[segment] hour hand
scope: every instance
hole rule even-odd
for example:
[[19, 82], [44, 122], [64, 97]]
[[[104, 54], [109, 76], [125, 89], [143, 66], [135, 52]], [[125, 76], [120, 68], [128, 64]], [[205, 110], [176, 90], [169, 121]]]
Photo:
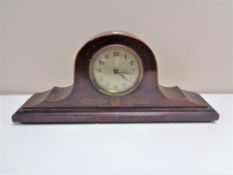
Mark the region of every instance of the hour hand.
[[122, 76], [120, 77], [126, 80], [128, 80], [125, 76], [125, 75], [120, 73], [119, 71], [118, 74], [118, 75]]
[[113, 73], [116, 74], [120, 75], [121, 77], [122, 78], [126, 80], [128, 80], [123, 73], [119, 72], [119, 70], [117, 69], [113, 69]]

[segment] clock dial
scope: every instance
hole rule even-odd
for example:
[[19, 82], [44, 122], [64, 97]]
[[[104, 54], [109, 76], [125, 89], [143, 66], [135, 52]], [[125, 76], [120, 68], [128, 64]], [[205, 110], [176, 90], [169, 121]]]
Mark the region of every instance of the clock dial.
[[124, 95], [129, 93], [136, 89], [140, 83], [142, 79], [143, 73], [143, 68], [141, 60], [139, 55], [134, 51], [128, 47], [121, 45], [110, 45], [104, 47], [97, 51], [91, 59], [89, 70], [89, 75], [92, 82], [95, 87], [101, 92], [108, 95]]

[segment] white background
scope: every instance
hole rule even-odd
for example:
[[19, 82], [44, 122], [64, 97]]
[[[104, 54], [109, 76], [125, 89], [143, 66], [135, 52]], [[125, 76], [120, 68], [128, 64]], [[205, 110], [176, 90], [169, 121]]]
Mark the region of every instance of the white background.
[[49, 125], [25, 125], [13, 124], [11, 121], [11, 116], [16, 110], [29, 96], [1, 96], [2, 106], [0, 113], [2, 116], [0, 125], [1, 129], [1, 147], [2, 175], [50, 175], [54, 174], [59, 175], [75, 175], [79, 174], [86, 175], [156, 175], [154, 174], [164, 175], [233, 175], [233, 95], [204, 95], [204, 97], [220, 114], [220, 119], [215, 123], [195, 123], [131, 124], [71, 124]]
[[[90, 0], [0, 0], [0, 93], [33, 93], [46, 90], [56, 86], [67, 86], [73, 83], [73, 66], [76, 54], [81, 46], [89, 39], [100, 32], [117, 29], [133, 33], [145, 41], [153, 50], [157, 58], [160, 84], [167, 86], [177, 85], [184, 89], [202, 92], [233, 92], [233, 58], [232, 54], [233, 24], [232, 15], [233, 9], [231, 0]], [[159, 124], [98, 124], [80, 125], [76, 124], [46, 125], [16, 125], [12, 124], [10, 117], [29, 96], [0, 96], [0, 173], [4, 175], [45, 175], [58, 174], [119, 175], [152, 175], [156, 174], [199, 175], [233, 175], [233, 95], [205, 95], [206, 100], [220, 113], [220, 120], [215, 123]]]
[[67, 86], [72, 84], [73, 76], [73, 67], [76, 54], [82, 45], [95, 35], [102, 32], [110, 30], [122, 30], [133, 33], [146, 42], [152, 49], [157, 57], [159, 72], [159, 80], [162, 85], [167, 86], [173, 86], [178, 85], [184, 89], [200, 92], [233, 92], [233, 64], [232, 45], [233, 33], [232, 0], [0, 0], [0, 93], [33, 93], [47, 90], [55, 86]]

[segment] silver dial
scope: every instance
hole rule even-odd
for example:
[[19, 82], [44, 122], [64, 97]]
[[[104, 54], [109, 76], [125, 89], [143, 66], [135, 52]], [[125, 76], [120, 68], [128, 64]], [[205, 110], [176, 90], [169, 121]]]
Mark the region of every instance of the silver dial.
[[89, 75], [92, 82], [95, 87], [101, 92], [108, 95], [124, 95], [129, 93], [136, 89], [140, 83], [142, 79], [143, 75], [143, 68], [140, 56], [134, 51], [130, 48], [122, 45], [116, 45], [112, 45], [106, 46], [97, 51], [93, 56], [90, 63], [89, 68]]

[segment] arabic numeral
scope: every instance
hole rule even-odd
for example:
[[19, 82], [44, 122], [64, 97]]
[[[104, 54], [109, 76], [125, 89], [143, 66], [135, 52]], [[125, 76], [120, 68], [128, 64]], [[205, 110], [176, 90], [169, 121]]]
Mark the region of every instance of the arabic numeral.
[[101, 69], [99, 68], [96, 69], [97, 72], [101, 72]]
[[133, 60], [132, 60], [129, 62], [131, 64], [129, 65], [133, 65]]
[[100, 60], [99, 59], [99, 64], [102, 65], [104, 64], [104, 61]]
[[113, 88], [115, 89], [118, 89], [118, 86], [116, 85], [115, 84]]
[[119, 54], [119, 51], [114, 51], [113, 54], [113, 56], [119, 56], [120, 52]]

